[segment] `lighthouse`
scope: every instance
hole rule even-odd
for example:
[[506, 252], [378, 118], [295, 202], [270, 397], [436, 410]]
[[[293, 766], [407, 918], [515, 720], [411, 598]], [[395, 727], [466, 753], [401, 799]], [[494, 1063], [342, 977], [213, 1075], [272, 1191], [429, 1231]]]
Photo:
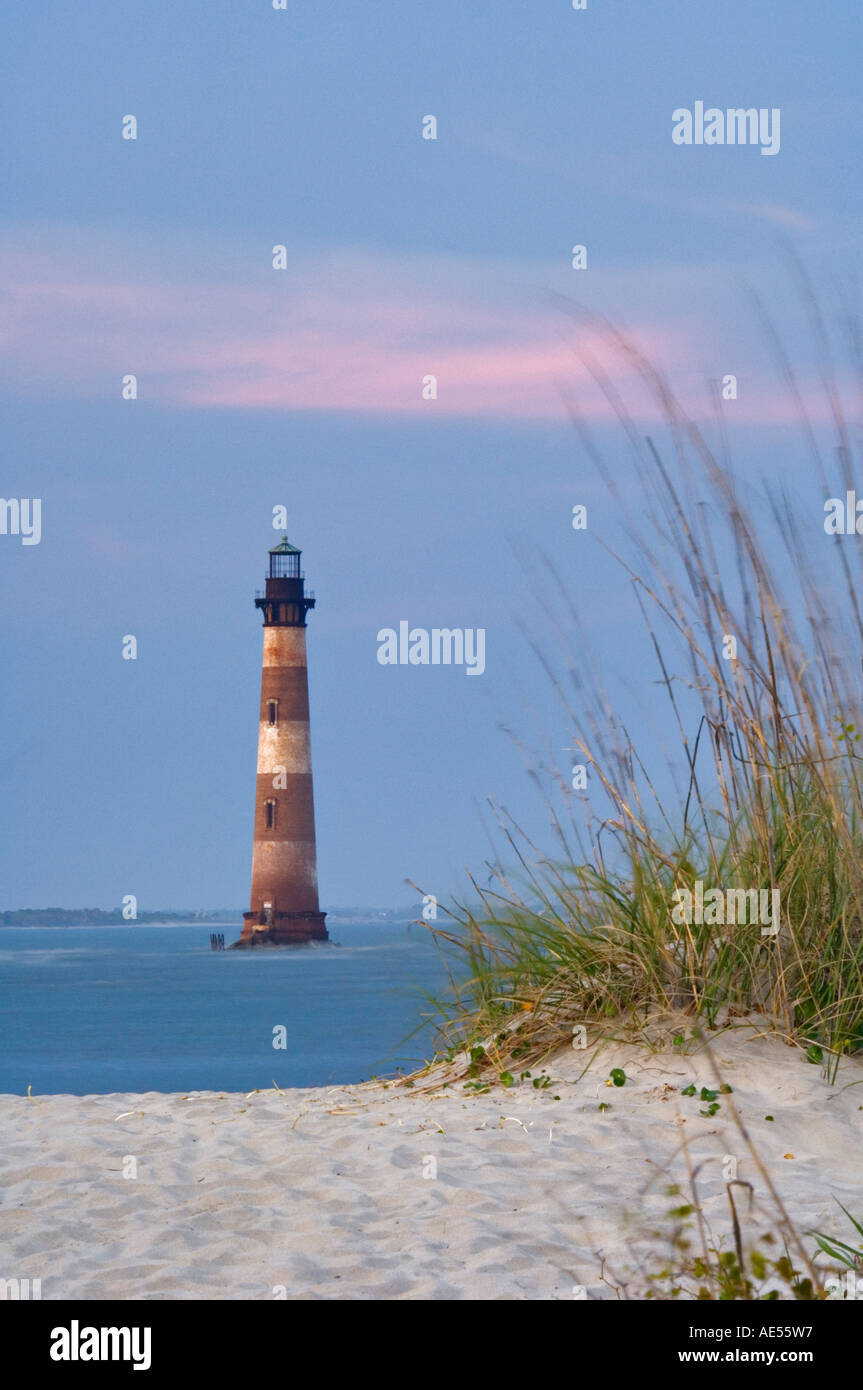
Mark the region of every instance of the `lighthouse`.
[[250, 911], [244, 914], [244, 925], [238, 947], [298, 945], [328, 940], [323, 913], [319, 911], [316, 860], [306, 647], [306, 614], [315, 604], [314, 593], [306, 591], [301, 566], [301, 552], [284, 537], [269, 553], [269, 571], [264, 592], [256, 594], [255, 605], [263, 613], [263, 650]]

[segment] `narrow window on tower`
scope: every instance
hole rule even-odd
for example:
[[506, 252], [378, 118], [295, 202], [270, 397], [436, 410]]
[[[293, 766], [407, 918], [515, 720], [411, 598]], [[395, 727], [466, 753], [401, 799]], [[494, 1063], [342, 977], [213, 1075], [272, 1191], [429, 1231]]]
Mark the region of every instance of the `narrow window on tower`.
[[272, 700], [268, 702], [268, 721], [269, 725], [277, 725], [277, 701]]
[[275, 800], [267, 800], [265, 803], [265, 822], [267, 830], [275, 827], [275, 816], [276, 804]]

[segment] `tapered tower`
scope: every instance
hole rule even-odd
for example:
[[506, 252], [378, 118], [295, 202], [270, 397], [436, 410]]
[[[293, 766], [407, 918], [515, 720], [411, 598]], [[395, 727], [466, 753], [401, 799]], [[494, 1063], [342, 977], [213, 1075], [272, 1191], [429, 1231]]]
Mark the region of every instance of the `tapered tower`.
[[269, 571], [264, 592], [256, 595], [255, 606], [263, 612], [263, 654], [250, 912], [244, 913], [244, 926], [238, 946], [292, 945], [329, 940], [318, 901], [306, 649], [306, 613], [316, 605], [313, 592], [306, 592], [300, 552], [286, 537], [269, 552]]

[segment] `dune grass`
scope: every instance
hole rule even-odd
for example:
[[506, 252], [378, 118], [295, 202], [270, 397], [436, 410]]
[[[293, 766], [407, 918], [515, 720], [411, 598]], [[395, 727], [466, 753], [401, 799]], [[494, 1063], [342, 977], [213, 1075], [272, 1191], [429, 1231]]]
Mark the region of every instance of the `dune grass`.
[[[643, 673], [644, 701], [668, 699], [679, 736], [683, 775], [679, 805], [662, 804], [644, 759], [627, 735], [600, 681], [560, 676], [540, 652], [565, 713], [577, 759], [587, 768], [589, 800], [572, 797], [566, 774], [558, 774], [570, 818], [551, 802], [555, 840], [549, 850], [530, 842], [510, 816], [497, 815], [512, 873], [493, 865], [485, 887], [473, 877], [470, 901], [451, 905], [448, 924], [430, 924], [446, 951], [458, 955], [449, 1001], [439, 1002], [443, 1052], [474, 1048], [471, 1070], [531, 1060], [569, 1041], [576, 1025], [606, 1032], [683, 1012], [709, 1028], [722, 1017], [759, 1015], [790, 1040], [825, 1054], [828, 1068], [863, 1045], [863, 794], [860, 696], [863, 631], [859, 538], [826, 535], [819, 505], [807, 515], [781, 495], [757, 494], [677, 403], [668, 384], [632, 342], [604, 323], [608, 346], [635, 367], [663, 413], [662, 444], [642, 437], [597, 363], [590, 366], [617, 411], [641, 486], [632, 504], [621, 493], [616, 473], [576, 415], [575, 424], [617, 504], [628, 544], [618, 561], [634, 590], [655, 656], [656, 671]], [[674, 892], [700, 881], [708, 889], [778, 889], [782, 912], [777, 935], [765, 935], [757, 922], [727, 926], [673, 921]], [[826, 349], [823, 383], [835, 434], [831, 482], [789, 364], [781, 363], [823, 499], [853, 488], [854, 435], [841, 410], [839, 389]], [[559, 588], [575, 632], [579, 621], [577, 598]], [[576, 820], [587, 803], [586, 830]]]

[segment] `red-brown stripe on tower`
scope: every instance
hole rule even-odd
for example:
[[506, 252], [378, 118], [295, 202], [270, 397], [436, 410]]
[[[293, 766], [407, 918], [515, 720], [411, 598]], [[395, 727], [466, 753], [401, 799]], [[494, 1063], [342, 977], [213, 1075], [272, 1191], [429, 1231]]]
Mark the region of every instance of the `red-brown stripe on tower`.
[[318, 901], [306, 651], [306, 612], [315, 605], [314, 594], [306, 594], [300, 566], [301, 552], [284, 538], [270, 553], [270, 567], [264, 594], [257, 595], [254, 605], [263, 611], [264, 633], [251, 900], [238, 946], [292, 945], [329, 940]]

